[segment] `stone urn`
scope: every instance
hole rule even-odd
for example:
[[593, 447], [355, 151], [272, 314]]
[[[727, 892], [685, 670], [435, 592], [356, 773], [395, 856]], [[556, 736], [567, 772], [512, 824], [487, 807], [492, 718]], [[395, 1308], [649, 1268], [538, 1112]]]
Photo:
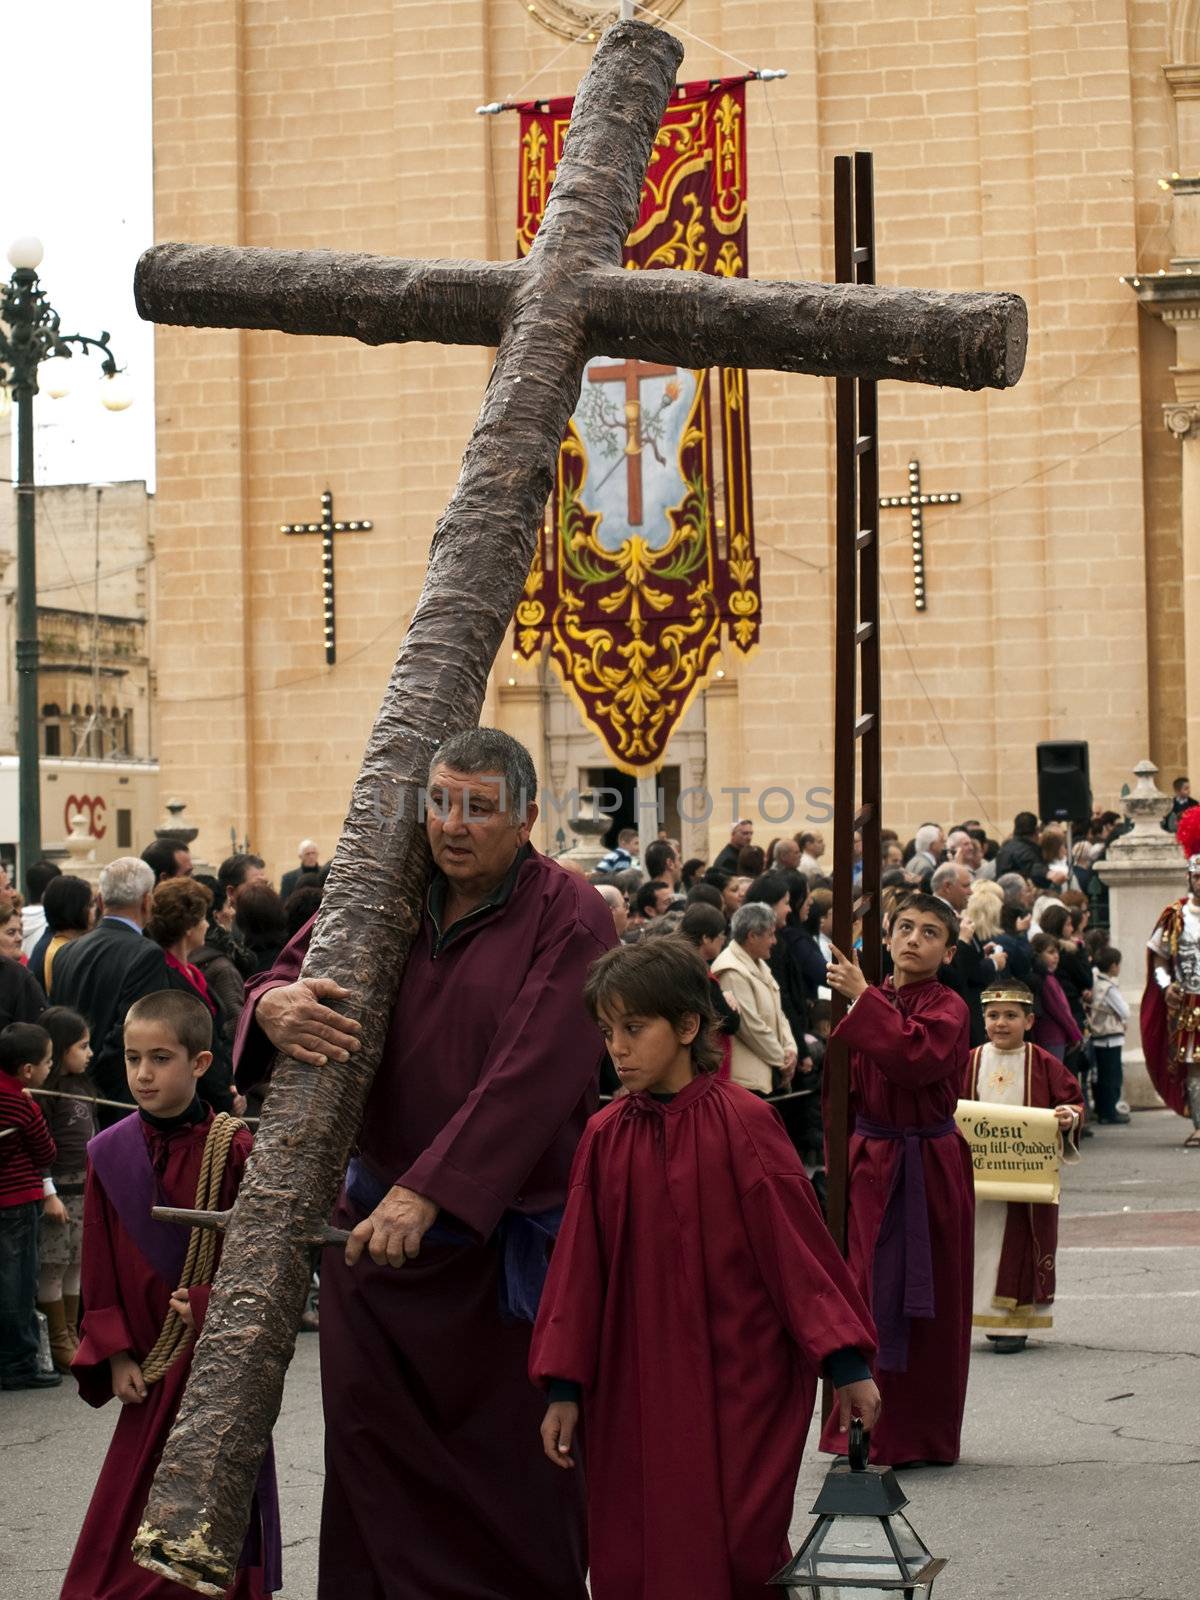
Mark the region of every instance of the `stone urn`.
[[1174, 836], [1161, 825], [1172, 803], [1154, 782], [1158, 769], [1153, 762], [1144, 759], [1133, 768], [1136, 783], [1122, 803], [1127, 818], [1134, 824], [1131, 830], [1110, 842], [1105, 858], [1096, 864], [1096, 872], [1109, 891], [1110, 941], [1122, 954], [1120, 989], [1131, 1010], [1123, 1054], [1125, 1099], [1135, 1109], [1162, 1105], [1146, 1071], [1140, 1036], [1140, 1006], [1147, 975], [1147, 941], [1164, 906], [1187, 891], [1187, 868]]
[[575, 808], [568, 818], [568, 825], [574, 837], [574, 843], [558, 857], [560, 862], [573, 866], [585, 874], [593, 873], [608, 850], [602, 839], [611, 826], [612, 818], [600, 810], [596, 792], [592, 790], [580, 791]]

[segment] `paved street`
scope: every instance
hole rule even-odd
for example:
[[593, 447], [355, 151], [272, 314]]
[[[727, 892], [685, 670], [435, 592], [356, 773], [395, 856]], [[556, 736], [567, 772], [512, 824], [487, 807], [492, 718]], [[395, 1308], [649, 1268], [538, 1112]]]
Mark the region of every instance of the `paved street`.
[[[1103, 1129], [1084, 1146], [1085, 1162], [1065, 1175], [1056, 1332], [1019, 1357], [997, 1357], [981, 1346], [972, 1375], [963, 1463], [951, 1470], [906, 1473], [911, 1519], [935, 1552], [952, 1560], [935, 1589], [936, 1600], [1176, 1600], [1198, 1592], [1191, 1530], [1200, 1480], [1200, 1155], [1180, 1151], [1185, 1125], [1168, 1113], [1148, 1112], [1124, 1129]], [[0, 1600], [54, 1600], [112, 1425], [112, 1411], [89, 1412], [66, 1386], [49, 1394], [0, 1396], [4, 1496], [0, 1519]], [[313, 1600], [321, 1466], [315, 1339], [301, 1338], [276, 1438], [283, 1508], [287, 1600]], [[797, 1500], [797, 1531], [803, 1528], [823, 1468], [815, 1457], [805, 1467]]]

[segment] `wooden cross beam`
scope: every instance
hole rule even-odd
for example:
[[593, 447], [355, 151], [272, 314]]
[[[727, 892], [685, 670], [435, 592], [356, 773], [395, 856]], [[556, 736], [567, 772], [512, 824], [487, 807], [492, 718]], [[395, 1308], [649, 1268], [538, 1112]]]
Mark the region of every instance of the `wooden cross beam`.
[[416, 801], [433, 751], [448, 734], [477, 723], [491, 667], [521, 595], [555, 473], [559, 444], [576, 404], [588, 357], [606, 355], [685, 367], [758, 367], [818, 374], [852, 373], [971, 388], [1015, 384], [1023, 364], [1027, 315], [1019, 296], [718, 279], [697, 273], [623, 271], [622, 247], [638, 216], [642, 181], [684, 48], [673, 36], [646, 24], [622, 21], [606, 31], [582, 86], [543, 221], [529, 256], [519, 263], [453, 263], [172, 244], [149, 250], [138, 266], [134, 290], [143, 317], [165, 323], [351, 336], [369, 343], [410, 340], [498, 345], [496, 361], [452, 500], [434, 531], [426, 579], [372, 732], [326, 889], [304, 972], [334, 978], [354, 995], [344, 1008], [362, 1023], [362, 1049], [349, 1066], [319, 1070], [280, 1058], [235, 1210], [194, 1365], [134, 1548], [139, 1561], [204, 1593], [221, 1594], [232, 1580], [256, 1477], [278, 1407], [309, 1277], [307, 1246], [330, 1214], [384, 1041], [404, 963], [419, 921], [429, 859]]

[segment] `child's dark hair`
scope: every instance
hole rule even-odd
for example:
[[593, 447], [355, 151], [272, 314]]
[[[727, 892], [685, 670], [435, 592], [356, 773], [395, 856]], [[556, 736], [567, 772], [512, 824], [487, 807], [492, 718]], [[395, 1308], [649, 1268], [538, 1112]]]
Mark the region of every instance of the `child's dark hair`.
[[15, 1078], [22, 1066], [38, 1064], [42, 1061], [51, 1042], [50, 1034], [37, 1023], [15, 1022], [6, 1026], [0, 1033], [0, 1070]]
[[809, 1011], [809, 1017], [810, 1025], [814, 1028], [821, 1024], [832, 1024], [832, 1008], [830, 1000], [817, 999], [810, 1004]]
[[1074, 924], [1074, 919], [1070, 908], [1063, 904], [1051, 904], [1042, 911], [1040, 920], [1041, 931], [1062, 942], [1067, 937], [1066, 928], [1068, 923]]
[[994, 981], [997, 988], [1002, 988], [1006, 992], [1004, 1002], [989, 1000], [985, 991], [983, 999], [983, 1005], [985, 1012], [988, 1004], [1013, 1003], [1032, 1013], [1035, 1009], [1035, 1001], [1033, 991], [1022, 980], [1010, 978], [1006, 975], [1002, 975]]
[[690, 1047], [693, 1062], [698, 1072], [715, 1072], [723, 1056], [713, 1037], [716, 1019], [710, 995], [708, 971], [695, 948], [678, 935], [631, 945], [617, 945], [591, 965], [584, 987], [584, 999], [592, 1018], [599, 1022], [601, 1012], [616, 1007], [627, 1015], [662, 1018], [677, 1028], [688, 1015], [700, 1017], [700, 1028]]
[[1031, 937], [1029, 942], [1032, 953], [1036, 956], [1043, 956], [1054, 951], [1060, 950], [1060, 941], [1052, 935], [1043, 932], [1039, 932]]
[[902, 913], [917, 912], [933, 917], [940, 921], [947, 931], [947, 948], [954, 946], [959, 940], [959, 920], [952, 907], [936, 896], [925, 892], [914, 892], [897, 905], [893, 917], [893, 927], [895, 921]]
[[718, 910], [722, 910], [723, 902], [721, 891], [708, 882], [698, 881], [687, 891], [686, 900], [687, 907], [699, 903], [706, 904]]
[[1113, 946], [1106, 944], [1096, 950], [1092, 958], [1094, 966], [1102, 973], [1107, 974], [1110, 968], [1121, 963], [1122, 959], [1121, 951]]
[[[56, 1088], [63, 1075], [63, 1064], [67, 1051], [90, 1035], [90, 1024], [80, 1013], [66, 1006], [52, 1006], [42, 1014], [39, 1025], [49, 1034], [54, 1062], [46, 1083], [47, 1088]], [[87, 1074], [73, 1075], [72, 1089], [95, 1097], [96, 1087]]]
[[125, 1019], [126, 1026], [132, 1022], [155, 1022], [170, 1030], [186, 1051], [189, 1059], [194, 1059], [200, 1052], [212, 1050], [213, 1033], [212, 1016], [204, 1002], [194, 993], [172, 989], [159, 991], [143, 996], [130, 1006]]
[[726, 920], [722, 912], [714, 906], [698, 900], [686, 906], [678, 931], [692, 945], [698, 947], [702, 939], [715, 937], [726, 934]]

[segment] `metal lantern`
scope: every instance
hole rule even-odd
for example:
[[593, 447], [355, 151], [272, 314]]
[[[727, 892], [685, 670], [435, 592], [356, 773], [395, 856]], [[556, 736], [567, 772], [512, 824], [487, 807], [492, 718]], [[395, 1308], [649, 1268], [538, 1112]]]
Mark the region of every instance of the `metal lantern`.
[[851, 1426], [848, 1460], [836, 1462], [829, 1472], [812, 1510], [818, 1520], [795, 1558], [768, 1582], [794, 1592], [798, 1600], [876, 1600], [889, 1595], [903, 1595], [906, 1600], [918, 1600], [931, 1592], [934, 1580], [947, 1562], [933, 1556], [902, 1513], [909, 1503], [892, 1469], [868, 1466], [868, 1436], [857, 1419]]

